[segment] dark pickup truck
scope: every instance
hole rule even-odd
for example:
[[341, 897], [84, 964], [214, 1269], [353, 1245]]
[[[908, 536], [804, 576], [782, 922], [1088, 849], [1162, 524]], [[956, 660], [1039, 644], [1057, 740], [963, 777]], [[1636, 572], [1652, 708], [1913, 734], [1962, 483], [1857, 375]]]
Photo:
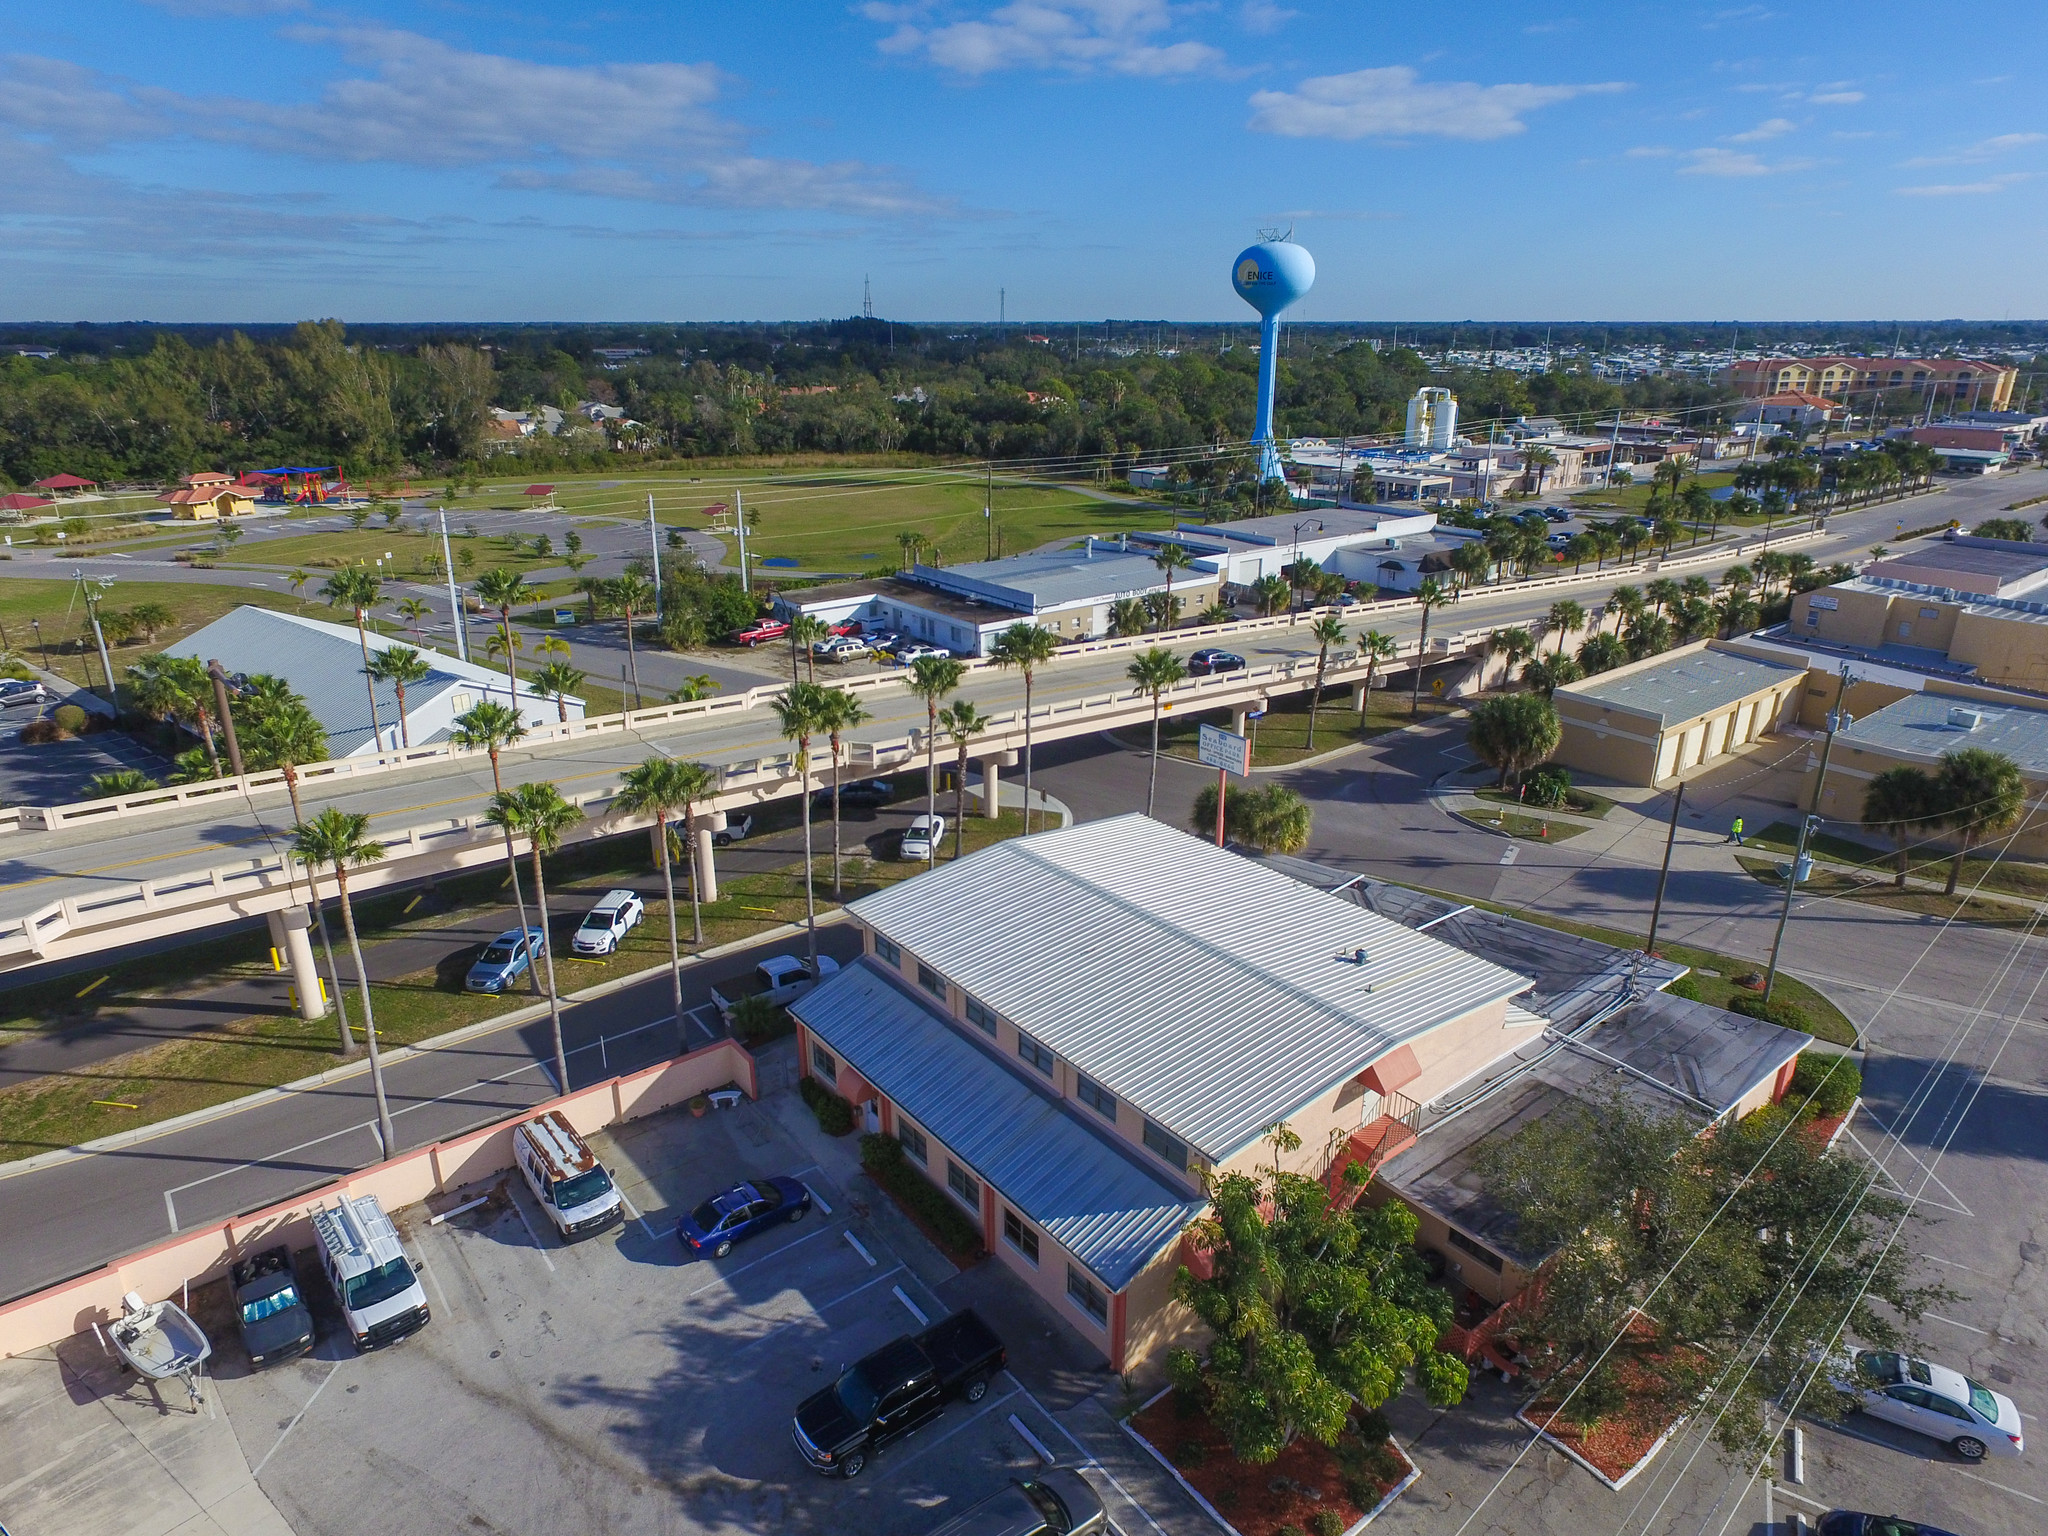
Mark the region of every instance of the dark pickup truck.
[[299, 1295], [288, 1248], [280, 1245], [232, 1264], [230, 1275], [239, 1331], [253, 1367], [261, 1367], [292, 1359], [313, 1347], [314, 1331], [311, 1315]]
[[899, 1338], [845, 1370], [834, 1384], [805, 1400], [796, 1411], [792, 1437], [806, 1460], [822, 1474], [855, 1478], [878, 1449], [915, 1432], [939, 1416], [946, 1402], [957, 1396], [976, 1403], [986, 1394], [989, 1379], [1007, 1363], [1004, 1344], [974, 1311], [968, 1310], [947, 1317], [921, 1334]]

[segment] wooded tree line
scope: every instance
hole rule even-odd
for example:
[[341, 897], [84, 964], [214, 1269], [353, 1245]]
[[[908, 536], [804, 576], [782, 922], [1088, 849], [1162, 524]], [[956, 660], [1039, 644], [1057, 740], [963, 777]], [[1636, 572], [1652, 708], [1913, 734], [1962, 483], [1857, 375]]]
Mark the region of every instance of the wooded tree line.
[[[762, 332], [706, 333], [713, 346], [657, 349], [611, 366], [575, 339], [521, 332], [494, 340], [425, 334], [391, 345], [327, 319], [256, 338], [239, 331], [199, 341], [165, 330], [145, 349], [0, 361], [0, 477], [13, 487], [62, 471], [109, 482], [169, 480], [196, 469], [244, 470], [286, 464], [336, 464], [358, 480], [475, 465], [484, 453], [490, 408], [571, 407], [583, 399], [618, 405], [638, 425], [520, 441], [518, 464], [538, 470], [616, 465], [619, 441], [656, 459], [811, 452], [920, 454], [1004, 460], [1126, 454], [1249, 437], [1253, 423], [1257, 352], [1233, 340], [1123, 357], [987, 334], [929, 345], [911, 328], [864, 320]], [[1403, 426], [1406, 400], [1421, 383], [1449, 384], [1466, 417], [1594, 414], [1619, 407], [1675, 408], [1718, 400], [1726, 391], [1700, 380], [1655, 379], [1619, 386], [1579, 370], [1527, 376], [1496, 369], [1436, 373], [1416, 351], [1297, 334], [1280, 364], [1280, 427], [1291, 435], [1389, 433]]]

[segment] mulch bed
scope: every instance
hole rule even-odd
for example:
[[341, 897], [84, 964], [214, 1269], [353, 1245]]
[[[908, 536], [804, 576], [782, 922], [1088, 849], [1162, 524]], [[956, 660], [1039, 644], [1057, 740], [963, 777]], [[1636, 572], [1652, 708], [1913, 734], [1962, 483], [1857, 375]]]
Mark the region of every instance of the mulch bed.
[[875, 1179], [873, 1173], [863, 1169], [863, 1176], [909, 1220], [913, 1223], [932, 1245], [960, 1271], [967, 1271], [987, 1256], [986, 1250], [977, 1244], [972, 1249], [964, 1250], [953, 1248], [933, 1225], [911, 1206]]
[[1318, 1511], [1335, 1510], [1347, 1530], [1366, 1516], [1413, 1468], [1390, 1440], [1371, 1446], [1358, 1432], [1356, 1418], [1334, 1450], [1301, 1435], [1270, 1464], [1248, 1465], [1237, 1462], [1227, 1439], [1203, 1412], [1184, 1408], [1180, 1392], [1172, 1390], [1132, 1417], [1130, 1424], [1243, 1536], [1271, 1536], [1290, 1524], [1306, 1532]]
[[1692, 1405], [1691, 1394], [1671, 1387], [1649, 1368], [1658, 1356], [1650, 1347], [1648, 1326], [1637, 1320], [1626, 1339], [1609, 1355], [1603, 1369], [1613, 1373], [1626, 1394], [1626, 1405], [1617, 1412], [1586, 1424], [1568, 1416], [1555, 1417], [1561, 1402], [1583, 1373], [1583, 1364], [1574, 1364], [1547, 1383], [1543, 1392], [1520, 1411], [1522, 1418], [1595, 1468], [1612, 1483], [1621, 1484], [1644, 1464]]

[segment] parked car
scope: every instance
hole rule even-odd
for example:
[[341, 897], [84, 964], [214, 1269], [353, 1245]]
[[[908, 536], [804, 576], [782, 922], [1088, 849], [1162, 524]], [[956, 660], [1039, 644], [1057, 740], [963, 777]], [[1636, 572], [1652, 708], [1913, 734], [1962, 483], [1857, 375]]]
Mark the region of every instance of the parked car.
[[784, 638], [788, 635], [790, 626], [787, 622], [777, 619], [763, 619], [733, 633], [732, 638], [733, 643], [751, 648], [767, 642]]
[[837, 636], [814, 643], [813, 653], [818, 659], [841, 662], [853, 660], [869, 654], [872, 648], [867, 642], [859, 638], [848, 636]]
[[0, 679], [0, 709], [24, 705], [41, 705], [48, 698], [48, 689], [39, 680]]
[[548, 1111], [515, 1127], [512, 1139], [514, 1159], [543, 1212], [565, 1241], [594, 1233], [624, 1218], [622, 1198], [607, 1170], [560, 1110]]
[[713, 985], [710, 999], [729, 1023], [737, 1003], [745, 997], [758, 995], [775, 1005], [786, 1005], [805, 993], [819, 980], [837, 973], [840, 964], [830, 956], [819, 956], [817, 977], [812, 975], [808, 960], [796, 955], [769, 956], [744, 976]]
[[844, 620], [829, 624], [828, 628], [831, 635], [836, 637], [847, 636], [860, 636], [863, 632], [863, 624], [857, 620]]
[[[840, 786], [841, 808], [860, 807], [872, 808], [888, 804], [896, 798], [895, 791], [887, 779], [851, 780]], [[828, 785], [813, 792], [812, 804], [818, 811], [829, 812], [833, 796], [832, 788]]]
[[779, 1175], [766, 1180], [740, 1184], [707, 1200], [679, 1218], [676, 1231], [680, 1242], [694, 1253], [709, 1252], [720, 1259], [730, 1253], [735, 1244], [774, 1225], [800, 1220], [811, 1209], [812, 1197], [807, 1187], [797, 1180]]
[[342, 1196], [334, 1207], [318, 1208], [310, 1214], [321, 1263], [340, 1306], [343, 1321], [359, 1352], [364, 1352], [401, 1341], [427, 1325], [432, 1318], [426, 1296], [394, 1226], [375, 1195]]
[[935, 851], [943, 842], [947, 826], [945, 816], [918, 814], [904, 832], [900, 840], [899, 857], [905, 860], [927, 860], [933, 857]]
[[1570, 521], [1573, 515], [1571, 511], [1564, 508], [1553, 507], [1544, 509], [1542, 514], [1546, 520], [1552, 523], [1561, 523]]
[[1945, 1529], [1896, 1517], [1884, 1517], [1843, 1510], [1833, 1510], [1822, 1516], [1817, 1525], [1818, 1536], [1955, 1536]]
[[927, 644], [916, 643], [893, 650], [893, 659], [897, 665], [907, 667], [919, 659], [926, 657], [949, 657], [952, 653], [945, 648]]
[[755, 818], [751, 813], [741, 812], [727, 814], [727, 826], [713, 834], [714, 846], [726, 847], [751, 835], [755, 825]]
[[1215, 648], [1205, 648], [1191, 653], [1187, 666], [1188, 674], [1198, 676], [1242, 670], [1246, 667], [1245, 658], [1238, 654]]
[[804, 1459], [820, 1474], [857, 1478], [875, 1452], [938, 1419], [946, 1403], [956, 1397], [975, 1403], [985, 1397], [991, 1377], [1006, 1365], [1006, 1350], [998, 1336], [971, 1309], [955, 1313], [917, 1335], [899, 1338], [846, 1369], [832, 1385], [804, 1400], [794, 1415], [793, 1438]]
[[861, 630], [861, 638], [865, 639], [872, 650], [879, 653], [892, 652], [901, 642], [901, 636], [896, 632], [884, 629], [879, 629], [873, 631]]
[[487, 945], [465, 977], [465, 989], [473, 992], [502, 993], [527, 972], [542, 943], [542, 931], [537, 928], [507, 930]]
[[1859, 1411], [1945, 1442], [1962, 1460], [1976, 1462], [1988, 1455], [2013, 1458], [2024, 1453], [2023, 1423], [2012, 1400], [1949, 1368], [1888, 1351], [1863, 1350], [1855, 1352], [1839, 1385], [1858, 1398]]
[[239, 1333], [252, 1366], [260, 1368], [297, 1357], [310, 1349], [315, 1339], [311, 1314], [300, 1297], [288, 1247], [279, 1245], [233, 1263], [229, 1276]]
[[608, 891], [585, 917], [573, 936], [572, 949], [578, 955], [605, 955], [615, 952], [626, 933], [639, 924], [644, 916], [644, 903], [638, 893], [622, 888]]
[[1108, 1530], [1106, 1511], [1097, 1493], [1077, 1471], [1053, 1466], [1031, 1481], [1013, 1480], [1009, 1486], [934, 1529], [928, 1536], [1094, 1536]]
[[1353, 592], [1347, 591], [1336, 598], [1334, 606], [1341, 609], [1346, 609], [1361, 606], [1362, 600]]

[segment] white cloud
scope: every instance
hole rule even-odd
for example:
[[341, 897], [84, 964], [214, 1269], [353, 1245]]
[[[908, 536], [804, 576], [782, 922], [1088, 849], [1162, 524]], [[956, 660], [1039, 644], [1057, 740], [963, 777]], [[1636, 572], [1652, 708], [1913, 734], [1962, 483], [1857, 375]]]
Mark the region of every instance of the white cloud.
[[1907, 186], [1893, 189], [1896, 195], [1926, 197], [1993, 195], [2019, 183], [2032, 179], [2037, 173], [2006, 173], [1972, 183]]
[[0, 63], [0, 127], [51, 141], [68, 149], [97, 149], [109, 144], [162, 136], [168, 126], [162, 114], [139, 105], [131, 96], [95, 72], [63, 60], [13, 54]]
[[1795, 124], [1784, 117], [1770, 118], [1745, 132], [1729, 136], [1726, 142], [1735, 143], [1750, 143], [1766, 141], [1797, 130]]
[[1846, 105], [1858, 103], [1865, 99], [1865, 93], [1853, 90], [1829, 90], [1809, 95], [1806, 99], [1817, 104], [1838, 105]]
[[310, 0], [145, 0], [150, 4], [179, 17], [249, 17], [287, 13], [303, 13], [312, 10]]
[[1285, 8], [1269, 0], [1246, 0], [1239, 8], [1239, 24], [1247, 31], [1261, 35], [1270, 34], [1298, 15], [1297, 11]]
[[[1156, 77], [1184, 75], [1220, 67], [1226, 61], [1223, 52], [1202, 42], [1165, 40], [1173, 19], [1168, 0], [1014, 0], [979, 19], [922, 24], [929, 8], [878, 4], [862, 8], [868, 18], [897, 26], [878, 46], [886, 53], [923, 56], [942, 68], [971, 77], [1017, 68], [1056, 69]], [[1254, 4], [1246, 11], [1279, 14], [1277, 6]]]
[[1669, 146], [1635, 146], [1624, 152], [1628, 158], [1666, 158], [1671, 156], [1674, 152]]
[[1905, 168], [1916, 168], [1955, 164], [1981, 163], [2023, 147], [2048, 141], [2048, 134], [2036, 132], [2018, 132], [1994, 136], [1944, 155], [1914, 157], [1902, 163]]
[[1760, 177], [1809, 169], [1815, 162], [1809, 159], [1795, 159], [1768, 163], [1753, 153], [1709, 147], [1687, 151], [1688, 162], [1677, 174], [1732, 178]]
[[1568, 31], [1577, 29], [1581, 24], [1577, 17], [1558, 17], [1558, 18], [1526, 24], [1521, 30], [1528, 35], [1543, 35]]
[[1498, 139], [1526, 131], [1521, 117], [1532, 111], [1591, 93], [1608, 93], [1627, 89], [1626, 84], [1544, 85], [1421, 81], [1412, 67], [1390, 66], [1304, 80], [1294, 92], [1262, 91], [1251, 96], [1252, 129], [1285, 136], [1341, 139], [1437, 137], [1476, 141]]

